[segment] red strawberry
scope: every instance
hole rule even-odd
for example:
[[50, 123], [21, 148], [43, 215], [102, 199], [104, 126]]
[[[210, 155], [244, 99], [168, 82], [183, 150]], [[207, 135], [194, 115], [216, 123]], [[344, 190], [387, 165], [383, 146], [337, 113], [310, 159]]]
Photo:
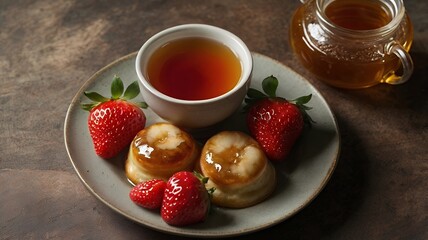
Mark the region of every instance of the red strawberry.
[[152, 209], [156, 209], [161, 207], [164, 194], [167, 185], [165, 181], [157, 179], [153, 179], [148, 181], [142, 182], [138, 184], [132, 188], [129, 194], [130, 199], [136, 204], [145, 208]]
[[140, 107], [146, 108], [147, 106], [144, 102], [140, 103], [132, 103], [126, 101], [136, 97], [140, 91], [136, 81], [129, 85], [123, 94], [124, 87], [122, 81], [119, 77], [115, 76], [111, 88], [112, 98], [107, 98], [95, 92], [84, 92], [85, 95], [94, 102], [87, 104], [81, 104], [82, 109], [89, 111], [88, 124], [89, 130], [97, 155], [107, 159], [115, 156], [130, 144], [133, 139], [138, 132], [145, 127], [146, 119], [145, 115]]
[[303, 105], [310, 101], [312, 95], [305, 96], [289, 101], [284, 98], [276, 96], [276, 91], [278, 84], [278, 80], [273, 76], [265, 78], [262, 82], [264, 93], [252, 88], [248, 91], [246, 100], [248, 108], [247, 123], [250, 133], [259, 143], [270, 160], [278, 162], [284, 160], [291, 150], [295, 142], [301, 134], [305, 122], [309, 124], [313, 121], [305, 111], [312, 108]]
[[[204, 221], [208, 213], [210, 206], [210, 199], [209, 194], [204, 185], [208, 179], [204, 178], [200, 179], [191, 172], [181, 171], [182, 172], [175, 173], [168, 181], [161, 209], [161, 217], [168, 224], [176, 226], [182, 226], [196, 223]], [[200, 177], [203, 177], [199, 174], [196, 174]]]

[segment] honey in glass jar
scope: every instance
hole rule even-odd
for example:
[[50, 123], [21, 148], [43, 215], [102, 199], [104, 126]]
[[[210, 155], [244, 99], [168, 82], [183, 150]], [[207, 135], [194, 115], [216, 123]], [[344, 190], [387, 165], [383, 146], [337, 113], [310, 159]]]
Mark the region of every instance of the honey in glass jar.
[[402, 0], [309, 0], [299, 7], [292, 17], [289, 36], [292, 49], [305, 67], [315, 75], [317, 79], [336, 87], [353, 89], [369, 87], [383, 82], [393, 84], [398, 84], [408, 81], [413, 71], [413, 62], [408, 52], [410, 49], [413, 38], [413, 28], [409, 16], [406, 14]]

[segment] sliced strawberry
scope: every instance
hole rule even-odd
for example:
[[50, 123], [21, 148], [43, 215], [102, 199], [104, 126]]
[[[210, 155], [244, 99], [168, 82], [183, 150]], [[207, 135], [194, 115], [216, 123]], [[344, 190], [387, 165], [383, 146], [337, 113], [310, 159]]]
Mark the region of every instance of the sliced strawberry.
[[94, 102], [87, 104], [81, 104], [82, 108], [90, 112], [88, 119], [88, 127], [95, 148], [96, 154], [106, 159], [114, 157], [130, 144], [137, 133], [145, 127], [146, 119], [145, 115], [140, 107], [147, 108], [147, 104], [143, 102], [139, 103], [132, 103], [127, 101], [134, 98], [140, 93], [138, 84], [136, 81], [129, 85], [123, 94], [124, 87], [122, 81], [119, 77], [115, 76], [111, 88], [112, 98], [107, 98], [95, 92], [84, 92], [85, 95]]
[[153, 179], [148, 181], [142, 182], [138, 184], [132, 188], [129, 194], [130, 199], [136, 204], [145, 208], [152, 209], [157, 209], [161, 207], [164, 194], [166, 187], [166, 182], [162, 180], [157, 179]]
[[168, 224], [176, 226], [183, 226], [204, 221], [208, 213], [210, 206], [210, 199], [209, 194], [204, 185], [208, 179], [206, 178], [200, 179], [190, 172], [183, 171], [175, 174], [168, 180], [162, 205], [161, 214], [162, 219]]
[[265, 93], [252, 88], [249, 89], [246, 100], [247, 103], [246, 110], [248, 110], [247, 119], [247, 125], [251, 135], [257, 140], [270, 160], [275, 161], [283, 161], [289, 154], [294, 144], [301, 134], [305, 122], [309, 125], [314, 122], [305, 111], [312, 109], [304, 105], [311, 100], [311, 95], [300, 97], [293, 101], [289, 101], [284, 98], [276, 96], [276, 91], [278, 84], [277, 78], [271, 76], [263, 79], [262, 86]]

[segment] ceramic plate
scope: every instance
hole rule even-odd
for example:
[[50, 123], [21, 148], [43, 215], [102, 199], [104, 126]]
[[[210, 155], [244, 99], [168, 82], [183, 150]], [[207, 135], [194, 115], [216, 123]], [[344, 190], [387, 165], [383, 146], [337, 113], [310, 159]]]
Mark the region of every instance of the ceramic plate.
[[[276, 76], [280, 82], [277, 94], [289, 99], [293, 99], [301, 95], [314, 94], [309, 104], [313, 109], [309, 112], [316, 124], [310, 129], [306, 129], [294, 147], [290, 157], [286, 162], [275, 166], [278, 174], [278, 186], [272, 196], [264, 202], [249, 208], [235, 210], [215, 207], [205, 222], [187, 227], [172, 227], [163, 222], [158, 212], [144, 209], [137, 206], [129, 199], [128, 194], [132, 186], [128, 181], [124, 172], [124, 160], [126, 156], [126, 152], [115, 158], [107, 161], [100, 158], [94, 152], [87, 126], [88, 112], [81, 110], [78, 104], [88, 101], [84, 95], [83, 91], [97, 91], [110, 97], [110, 85], [114, 75], [120, 76], [126, 85], [138, 79], [134, 68], [136, 52], [121, 58], [105, 67], [92, 76], [81, 88], [73, 99], [66, 116], [64, 133], [66, 149], [76, 172], [83, 183], [97, 198], [114, 210], [130, 219], [156, 230], [177, 235], [203, 237], [223, 237], [244, 234], [260, 230], [281, 222], [295, 214], [311, 202], [320, 192], [326, 184], [334, 170], [337, 162], [340, 149], [340, 142], [338, 130], [335, 118], [328, 105], [319, 92], [306, 80], [287, 67], [268, 57], [254, 53], [254, 66], [251, 86], [260, 89], [262, 80], [266, 77], [272, 75]], [[198, 140], [223, 129], [246, 131], [243, 119], [243, 114], [237, 113], [215, 128], [193, 133]], [[162, 120], [149, 109], [145, 110], [148, 125]]]

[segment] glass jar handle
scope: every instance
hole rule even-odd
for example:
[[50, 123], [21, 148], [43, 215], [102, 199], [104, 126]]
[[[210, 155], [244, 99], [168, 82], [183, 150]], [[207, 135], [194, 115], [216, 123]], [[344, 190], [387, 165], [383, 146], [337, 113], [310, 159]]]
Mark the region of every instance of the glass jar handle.
[[395, 42], [391, 42], [387, 47], [387, 53], [390, 54], [395, 54], [399, 59], [402, 65], [402, 69], [403, 71], [401, 76], [397, 75], [394, 73], [392, 77], [390, 77], [385, 81], [389, 84], [398, 85], [396, 84], [401, 84], [409, 80], [409, 79], [413, 72], [414, 67], [412, 59], [409, 53], [399, 44]]

